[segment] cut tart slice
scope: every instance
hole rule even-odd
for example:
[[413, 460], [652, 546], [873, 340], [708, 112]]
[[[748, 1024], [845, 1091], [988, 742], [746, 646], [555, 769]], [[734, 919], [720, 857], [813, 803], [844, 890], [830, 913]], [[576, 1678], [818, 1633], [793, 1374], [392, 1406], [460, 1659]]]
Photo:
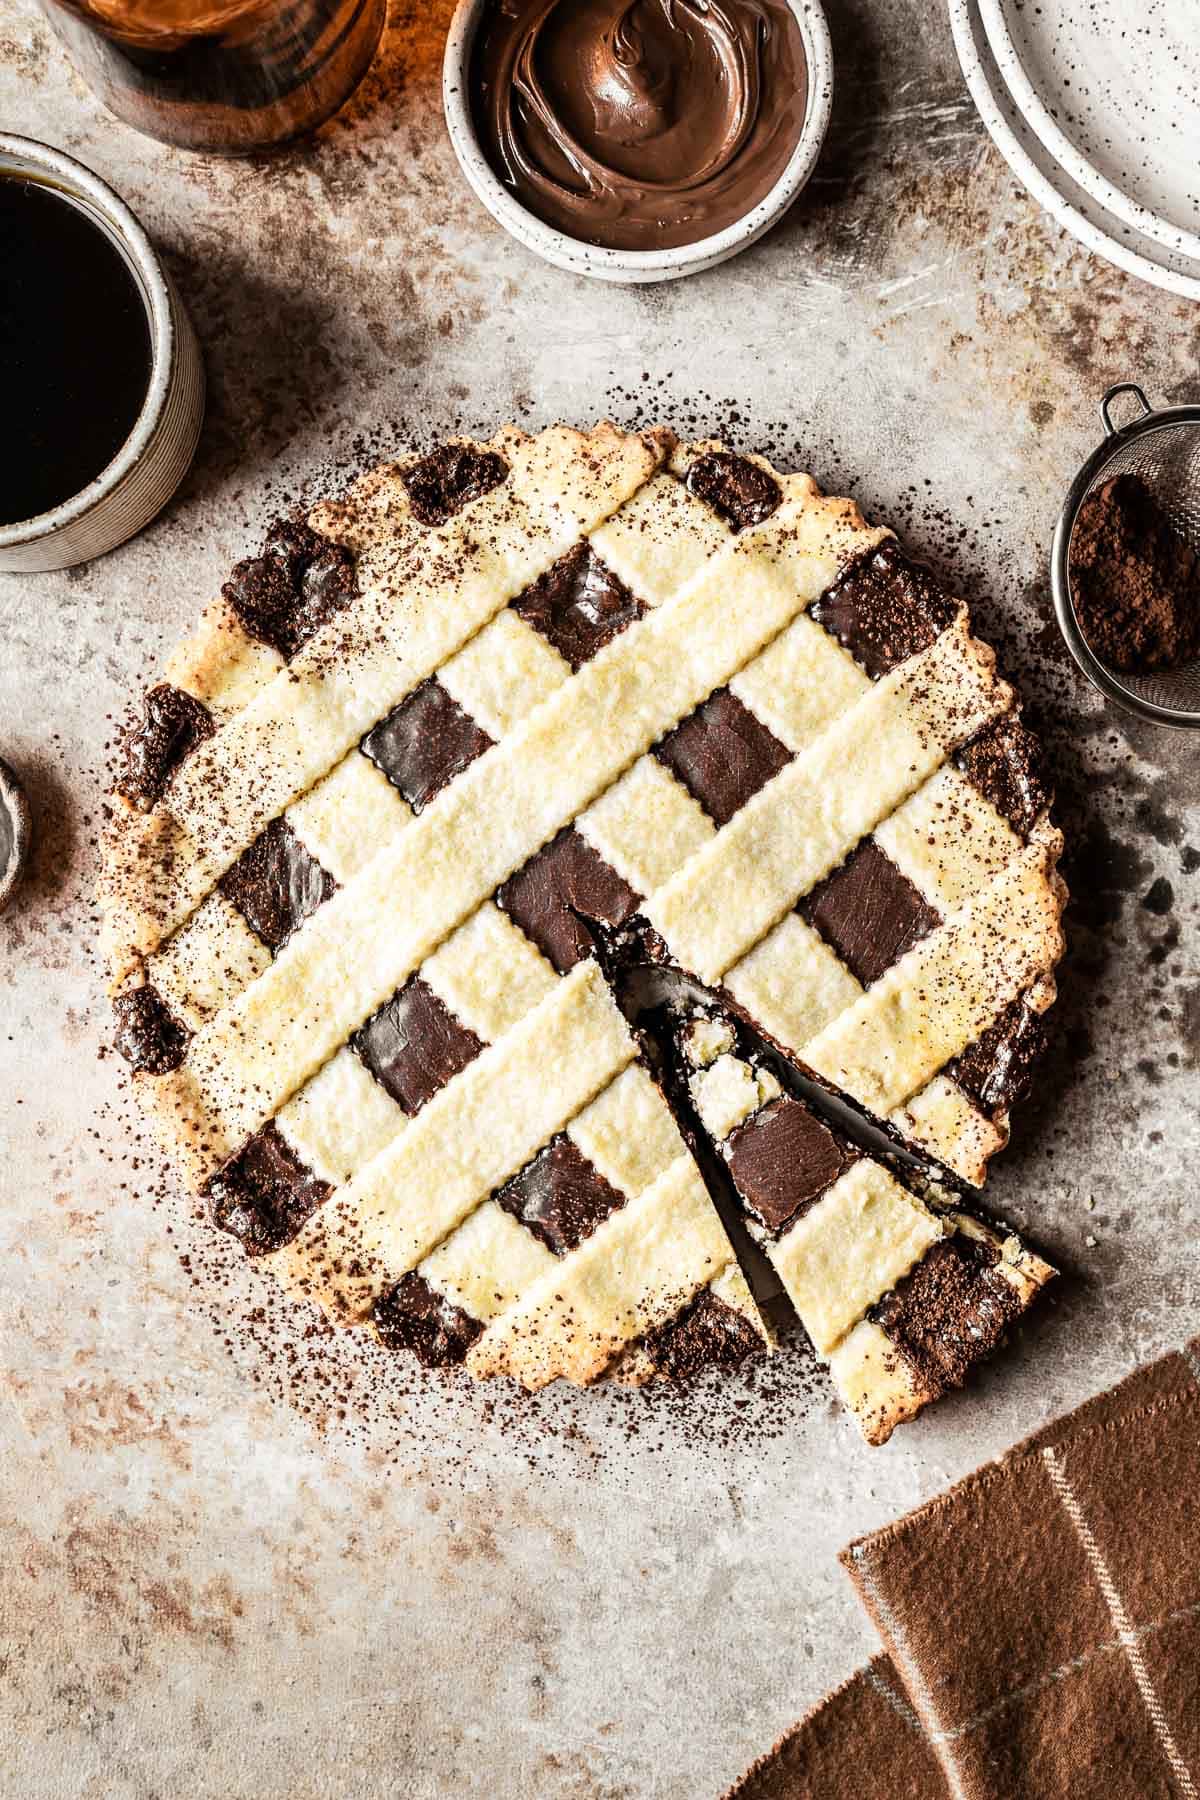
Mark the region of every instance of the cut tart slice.
[[[591, 956], [594, 929], [639, 921], [662, 955], [711, 985], [801, 1063], [963, 1178], [978, 1181], [1004, 1138], [1015, 1079], [1032, 1057], [1061, 942], [1058, 849], [1033, 743], [965, 610], [849, 502], [721, 447], [606, 426], [460, 442], [380, 467], [300, 522], [275, 527], [153, 686], [128, 740], [111, 806], [100, 895], [121, 1048], [137, 1091], [188, 1181], [261, 1263], [347, 1320], [374, 1316], [390, 1342], [457, 1343], [477, 1373], [507, 1369], [533, 1382], [655, 1352], [666, 1262], [638, 1264], [625, 1237], [643, 1213], [680, 1245], [671, 1294], [693, 1308], [726, 1268], [683, 1172], [661, 1167], [637, 1191], [596, 1165], [624, 1197], [550, 1268], [555, 1247], [515, 1218], [509, 1187], [572, 1180], [573, 1153], [553, 1146], [631, 1068], [633, 1052]], [[691, 1313], [689, 1343], [705, 1340], [704, 1319]], [[606, 1258], [616, 1273], [596, 1314]], [[680, 1339], [661, 1366], [684, 1366]]]
[[922, 1194], [883, 1161], [856, 1147], [781, 1082], [741, 1041], [733, 1018], [716, 1008], [694, 1008], [676, 1030], [677, 1055], [694, 1118], [723, 1159], [750, 1228], [777, 1273], [819, 1355], [827, 1362], [838, 1391], [873, 1445], [948, 1389], [962, 1385], [975, 1364], [990, 1353], [1055, 1272], [1016, 1238], [966, 1214], [932, 1184]]

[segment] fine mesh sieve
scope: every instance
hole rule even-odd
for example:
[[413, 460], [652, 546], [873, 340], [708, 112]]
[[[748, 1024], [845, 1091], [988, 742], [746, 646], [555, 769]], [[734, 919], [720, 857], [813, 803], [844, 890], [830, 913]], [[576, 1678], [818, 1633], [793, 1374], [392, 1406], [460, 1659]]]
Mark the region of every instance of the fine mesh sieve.
[[[1136, 474], [1147, 483], [1172, 525], [1200, 551], [1200, 405], [1154, 410], [1139, 385], [1122, 381], [1105, 392], [1100, 409], [1106, 436], [1077, 474], [1055, 529], [1051, 560], [1052, 593], [1056, 615], [1069, 650], [1082, 671], [1106, 695], [1141, 718], [1185, 729], [1200, 728], [1200, 660], [1175, 670], [1140, 673], [1114, 669], [1096, 655], [1082, 634], [1071, 593], [1070, 559], [1071, 541], [1081, 504], [1102, 482], [1124, 472]], [[1125, 393], [1136, 398], [1142, 409], [1140, 416], [1119, 429], [1110, 416], [1114, 400]]]

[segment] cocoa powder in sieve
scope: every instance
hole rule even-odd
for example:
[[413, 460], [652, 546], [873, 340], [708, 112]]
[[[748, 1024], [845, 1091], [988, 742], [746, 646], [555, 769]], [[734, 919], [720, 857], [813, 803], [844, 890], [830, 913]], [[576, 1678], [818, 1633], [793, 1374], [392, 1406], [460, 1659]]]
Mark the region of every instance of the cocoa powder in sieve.
[[1070, 569], [1072, 596], [1080, 627], [1097, 657], [1117, 670], [1144, 671], [1177, 668], [1200, 655], [1200, 555], [1172, 524], [1145, 480], [1128, 472], [1109, 479], [1087, 496], [1080, 508], [1071, 538]]

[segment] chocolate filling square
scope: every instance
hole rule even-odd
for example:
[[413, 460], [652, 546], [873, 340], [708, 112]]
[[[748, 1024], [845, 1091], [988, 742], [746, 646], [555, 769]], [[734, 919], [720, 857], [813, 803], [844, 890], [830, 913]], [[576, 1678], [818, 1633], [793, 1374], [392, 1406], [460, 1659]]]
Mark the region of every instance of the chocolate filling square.
[[360, 746], [417, 813], [470, 764], [492, 746], [493, 740], [457, 703], [435, 677], [429, 677], [364, 737]]
[[963, 1383], [972, 1365], [991, 1353], [1021, 1310], [1020, 1299], [1011, 1285], [995, 1269], [997, 1254], [993, 1247], [958, 1233], [934, 1245], [912, 1271], [873, 1310], [873, 1318], [897, 1348], [931, 1398]]
[[776, 774], [792, 760], [792, 754], [728, 688], [718, 690], [656, 745], [654, 754], [674, 774], [718, 825], [723, 825]]
[[614, 928], [624, 924], [636, 911], [641, 898], [573, 827], [567, 827], [498, 889], [495, 899], [530, 940], [540, 948], [561, 975], [592, 954], [595, 947], [585, 921], [592, 920]]
[[411, 1116], [479, 1054], [484, 1047], [480, 1039], [456, 1018], [420, 976], [413, 975], [349, 1040], [368, 1069], [388, 1094]]
[[836, 951], [850, 971], [863, 986], [870, 986], [903, 955], [941, 922], [940, 917], [873, 839], [868, 839], [800, 905], [802, 915]]
[[414, 516], [423, 524], [433, 527], [441, 525], [472, 501], [491, 491], [507, 478], [508, 466], [499, 454], [466, 445], [444, 444], [400, 473], [400, 479], [408, 494]]
[[280, 519], [268, 530], [262, 555], [239, 562], [221, 592], [248, 634], [269, 644], [288, 660], [357, 593], [354, 558], [346, 547], [327, 539], [303, 523]]
[[460, 1363], [483, 1330], [483, 1325], [439, 1293], [417, 1271], [411, 1271], [375, 1302], [372, 1319], [384, 1347], [394, 1353], [411, 1352], [425, 1368], [440, 1368]]
[[579, 543], [511, 603], [513, 609], [548, 640], [576, 672], [606, 644], [643, 615], [645, 608], [586, 542]]
[[956, 606], [927, 569], [909, 559], [893, 541], [886, 541], [854, 560], [811, 608], [812, 616], [876, 679], [920, 651], [928, 648], [955, 617]]
[[123, 766], [116, 783], [117, 791], [142, 811], [149, 811], [158, 802], [175, 770], [191, 751], [214, 732], [215, 726], [210, 710], [190, 693], [164, 682], [150, 689], [145, 697], [143, 717], [126, 732], [121, 743]]
[[647, 1334], [643, 1346], [658, 1372], [669, 1380], [685, 1381], [709, 1366], [732, 1368], [765, 1349], [764, 1340], [751, 1322], [712, 1293], [709, 1288], [705, 1288], [675, 1319]]
[[1050, 807], [1051, 791], [1045, 768], [1045, 755], [1039, 740], [1014, 713], [996, 720], [959, 752], [955, 761], [970, 781], [1022, 838], [1027, 838], [1035, 822]]
[[533, 1232], [556, 1256], [564, 1256], [579, 1246], [607, 1217], [625, 1204], [626, 1196], [608, 1182], [568, 1136], [559, 1134], [495, 1195], [496, 1202]]
[[240, 1239], [249, 1255], [258, 1255], [275, 1251], [290, 1241], [333, 1190], [307, 1168], [271, 1121], [209, 1180], [205, 1190], [215, 1225]]
[[774, 512], [782, 500], [782, 489], [770, 474], [749, 460], [729, 452], [708, 452], [697, 458], [690, 467], [686, 480], [687, 488], [713, 507], [737, 532], [762, 522]]
[[220, 889], [274, 954], [303, 922], [336, 891], [336, 882], [312, 856], [283, 817], [274, 819], [219, 881]]
[[994, 1115], [1011, 1107], [1031, 1090], [1035, 1068], [1045, 1049], [1048, 1035], [1044, 1019], [1019, 998], [1006, 1007], [988, 1029], [944, 1069], [986, 1114]]
[[115, 1027], [113, 1045], [135, 1073], [164, 1074], [176, 1069], [184, 1059], [191, 1034], [175, 1019], [155, 988], [147, 983], [115, 997], [112, 1004]]
[[856, 1158], [803, 1103], [786, 1095], [772, 1101], [733, 1132], [727, 1142], [727, 1162], [732, 1179], [745, 1205], [771, 1232], [777, 1233], [814, 1205]]

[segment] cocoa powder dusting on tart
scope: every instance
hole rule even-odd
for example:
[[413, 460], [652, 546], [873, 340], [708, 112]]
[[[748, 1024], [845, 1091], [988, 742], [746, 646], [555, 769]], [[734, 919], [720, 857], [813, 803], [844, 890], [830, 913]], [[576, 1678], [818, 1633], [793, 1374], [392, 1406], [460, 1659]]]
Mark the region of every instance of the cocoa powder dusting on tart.
[[782, 488], [768, 472], [747, 458], [723, 450], [704, 453], [692, 463], [687, 476], [687, 487], [722, 515], [736, 532], [762, 522], [776, 510], [782, 499]]
[[647, 1335], [644, 1346], [652, 1362], [661, 1375], [674, 1382], [687, 1381], [709, 1366], [732, 1368], [763, 1351], [764, 1345], [760, 1335], [745, 1317], [706, 1288], [674, 1320]]
[[211, 1177], [205, 1189], [215, 1224], [240, 1240], [249, 1255], [263, 1255], [284, 1246], [331, 1193], [331, 1187], [306, 1168], [272, 1121], [248, 1140], [244, 1147]]
[[185, 1056], [190, 1034], [175, 1020], [154, 987], [146, 984], [117, 995], [112, 1003], [115, 1026], [113, 1041], [114, 1047], [135, 1073], [166, 1074], [179, 1067]]
[[938, 1243], [874, 1310], [874, 1317], [933, 1398], [963, 1384], [973, 1365], [993, 1350], [1022, 1309], [1014, 1288], [994, 1270], [998, 1254], [990, 1247], [959, 1233]]
[[248, 633], [275, 648], [287, 661], [351, 599], [357, 590], [353, 557], [349, 550], [297, 521], [278, 520], [268, 529], [261, 555], [238, 562], [221, 592]]
[[1044, 1019], [1021, 998], [1007, 1005], [987, 1030], [946, 1066], [946, 1072], [989, 1116], [997, 1116], [1028, 1095], [1047, 1044], [1048, 1033]]
[[879, 679], [900, 663], [930, 647], [955, 616], [956, 605], [929, 570], [906, 555], [896, 542], [888, 540], [854, 558], [813, 606], [810, 613], [853, 656], [873, 679]]
[[972, 740], [958, 753], [957, 763], [974, 787], [991, 803], [1021, 837], [1027, 838], [1038, 818], [1049, 809], [1052, 795], [1043, 746], [1015, 712], [1002, 716]]
[[160, 800], [175, 770], [194, 747], [212, 735], [216, 727], [208, 708], [194, 696], [168, 683], [160, 683], [151, 688], [145, 696], [142, 717], [125, 732], [120, 745], [121, 765], [115, 785], [118, 792], [140, 811], [149, 811]]
[[507, 478], [508, 466], [498, 453], [480, 450], [472, 445], [444, 444], [402, 472], [401, 480], [408, 494], [413, 513], [420, 523], [435, 527], [443, 524], [465, 505], [491, 491]]
[[410, 1271], [375, 1303], [372, 1318], [381, 1342], [392, 1353], [410, 1352], [426, 1369], [441, 1368], [460, 1363], [484, 1327], [440, 1294], [417, 1271]]

